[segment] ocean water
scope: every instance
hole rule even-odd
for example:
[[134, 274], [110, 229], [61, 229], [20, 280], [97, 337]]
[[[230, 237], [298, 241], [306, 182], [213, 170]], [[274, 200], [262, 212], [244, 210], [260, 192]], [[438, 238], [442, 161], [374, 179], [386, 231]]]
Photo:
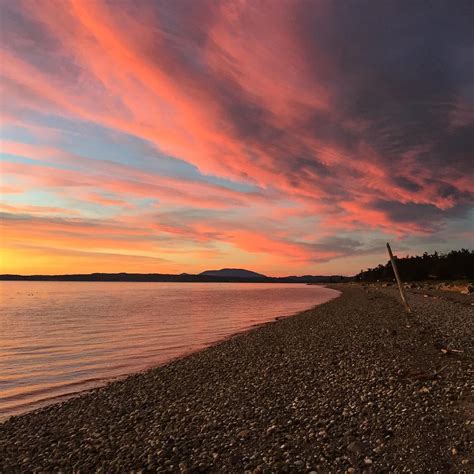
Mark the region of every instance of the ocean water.
[[339, 292], [324, 287], [294, 284], [202, 283], [69, 282], [2, 282], [0, 284], [0, 420], [60, 400], [77, 392], [99, 386], [114, 378], [146, 369], [207, 346], [230, 335], [282, 316], [287, 316], [325, 302], [337, 296]]

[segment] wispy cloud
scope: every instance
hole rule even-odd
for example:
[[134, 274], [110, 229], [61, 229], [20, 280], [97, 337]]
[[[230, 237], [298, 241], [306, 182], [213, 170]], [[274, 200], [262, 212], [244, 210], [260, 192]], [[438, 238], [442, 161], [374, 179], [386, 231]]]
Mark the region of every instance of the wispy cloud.
[[[423, 4], [300, 2], [207, 2], [121, 3], [120, 8], [111, 2], [49, 1], [40, 8], [33, 1], [4, 4], [1, 52], [3, 109], [6, 122], [16, 127], [2, 134], [4, 212], [42, 215], [89, 218], [92, 209], [120, 227], [133, 216], [135, 228], [148, 229], [150, 215], [186, 252], [195, 244], [195, 256], [185, 264], [196, 268], [205, 254], [215, 251], [223, 263], [255, 254], [253, 264], [263, 271], [270, 254], [279, 260], [275, 272], [299, 267], [306, 272], [318, 261], [318, 269], [348, 271], [348, 257], [381, 251], [373, 242], [382, 236], [401, 239], [416, 236], [420, 247], [433, 245], [442, 233], [446, 245], [458, 243], [470, 232], [469, 213], [473, 204], [474, 100], [472, 93], [472, 4], [466, 1]], [[99, 130], [112, 130], [109, 137], [133, 137], [153, 150], [155, 161], [168, 156], [198, 168], [193, 174], [177, 173], [178, 161], [165, 173], [147, 169], [133, 147], [124, 146], [120, 163], [103, 157], [104, 147], [90, 145], [87, 153], [70, 151], [73, 145], [84, 150], [87, 137], [80, 134], [66, 140], [61, 128], [47, 126], [52, 116], [57, 123], [93, 124]], [[47, 239], [51, 249], [60, 244], [47, 231], [39, 235], [36, 222], [26, 219], [21, 230], [36, 240]], [[138, 247], [175, 263], [169, 247], [151, 247], [146, 237]], [[67, 236], [71, 252], [90, 247], [86, 234]], [[464, 229], [450, 235], [449, 229], [461, 222]], [[165, 210], [176, 217], [174, 224], [163, 218]], [[341, 243], [350, 234], [359, 244]], [[44, 197], [44, 193], [56, 196], [57, 204]], [[199, 221], [189, 217], [192, 210], [198, 211]], [[214, 248], [199, 247], [205, 241]]]

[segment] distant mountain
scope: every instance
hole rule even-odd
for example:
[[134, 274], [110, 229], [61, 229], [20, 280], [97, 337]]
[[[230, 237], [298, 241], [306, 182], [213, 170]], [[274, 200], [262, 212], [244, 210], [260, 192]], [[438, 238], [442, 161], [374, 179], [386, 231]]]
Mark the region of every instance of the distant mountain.
[[268, 278], [265, 275], [244, 269], [225, 268], [218, 270], [208, 270], [201, 273], [198, 275], [204, 276], [208, 276], [228, 278], [234, 278], [257, 279], [264, 279]]
[[56, 275], [16, 275], [6, 274], [0, 275], [0, 280], [27, 281], [107, 281], [152, 282], [231, 282], [242, 283], [246, 282], [253, 283], [306, 283], [310, 284], [321, 283], [332, 283], [350, 281], [351, 277], [340, 276], [336, 275], [328, 276], [314, 276], [310, 275], [300, 276], [274, 277], [268, 277], [262, 274], [242, 269], [223, 269], [221, 270], [210, 270], [197, 275], [184, 273], [180, 274], [150, 274], [128, 273], [104, 273], [82, 274]]

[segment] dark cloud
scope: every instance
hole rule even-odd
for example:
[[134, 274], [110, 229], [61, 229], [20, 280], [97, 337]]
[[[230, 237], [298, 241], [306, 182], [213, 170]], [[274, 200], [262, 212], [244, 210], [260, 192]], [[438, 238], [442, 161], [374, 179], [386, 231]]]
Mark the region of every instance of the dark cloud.
[[423, 166], [455, 166], [460, 159], [460, 166], [472, 166], [474, 128], [472, 123], [460, 130], [452, 130], [451, 121], [452, 113], [460, 102], [474, 107], [474, 36], [472, 26], [474, 4], [468, 0], [451, 3], [443, 1], [414, 2], [336, 1], [322, 2], [324, 13], [305, 2], [299, 3], [296, 12], [298, 35], [309, 62], [313, 67], [315, 81], [324, 83], [332, 93], [332, 99], [339, 116], [348, 120], [366, 123], [366, 128], [359, 137], [377, 150], [388, 166], [396, 167], [397, 157], [421, 145], [430, 144], [433, 150], [419, 157]]
[[451, 217], [462, 217], [469, 211], [469, 207], [465, 205], [458, 205], [448, 210], [442, 210], [433, 205], [427, 204], [403, 203], [392, 201], [377, 200], [373, 202], [371, 207], [376, 210], [382, 211], [387, 214], [390, 219], [395, 223], [400, 223], [400, 224], [413, 222], [424, 228], [428, 231], [432, 230], [446, 219]]
[[347, 237], [330, 236], [321, 239], [316, 243], [304, 245], [308, 248], [312, 250], [315, 254], [329, 252], [334, 254], [336, 256], [328, 257], [316, 257], [312, 260], [315, 262], [323, 262], [332, 260], [335, 258], [353, 257], [374, 254], [385, 250], [385, 243], [380, 241], [363, 242], [358, 240]]
[[392, 179], [398, 186], [409, 191], [418, 192], [421, 188], [421, 186], [416, 183], [408, 178], [401, 176], [396, 176]]

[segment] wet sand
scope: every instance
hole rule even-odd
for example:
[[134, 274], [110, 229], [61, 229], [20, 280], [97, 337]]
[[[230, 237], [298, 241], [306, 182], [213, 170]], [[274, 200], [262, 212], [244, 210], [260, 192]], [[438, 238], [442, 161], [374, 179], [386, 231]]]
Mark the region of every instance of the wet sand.
[[169, 472], [378, 472], [383, 471], [446, 472], [473, 471], [472, 440], [473, 416], [474, 307], [468, 299], [450, 300], [439, 294], [426, 296], [409, 291], [409, 299], [415, 311], [412, 316], [405, 315], [394, 288], [365, 287], [347, 284], [334, 286], [344, 292], [339, 298], [290, 318], [281, 319], [169, 364], [127, 378], [62, 403], [11, 419], [0, 425], [0, 471], [120, 472], [133, 470]]

